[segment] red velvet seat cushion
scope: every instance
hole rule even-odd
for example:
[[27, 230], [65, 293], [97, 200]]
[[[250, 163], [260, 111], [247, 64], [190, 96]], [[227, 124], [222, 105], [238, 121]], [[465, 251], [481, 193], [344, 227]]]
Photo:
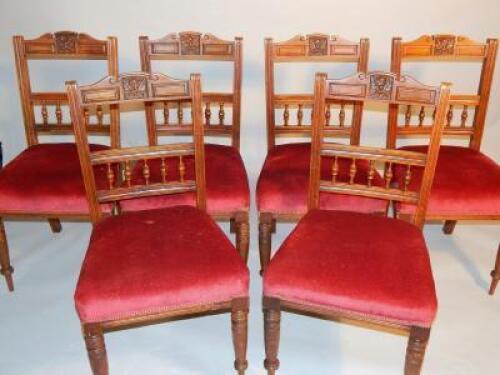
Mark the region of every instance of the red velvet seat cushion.
[[[500, 166], [496, 162], [480, 152], [469, 148], [454, 146], [441, 146], [427, 211], [427, 216], [449, 216], [465, 214], [482, 216], [495, 215], [500, 215]], [[413, 171], [410, 188], [414, 189], [420, 185], [423, 168]], [[401, 213], [410, 214], [414, 212], [416, 206], [407, 204], [398, 204], [397, 207]], [[402, 149], [427, 153], [427, 146], [423, 145], [401, 147]], [[401, 181], [404, 177], [404, 171], [400, 168], [395, 168], [394, 175]]]
[[[256, 196], [258, 211], [279, 214], [304, 214], [307, 210], [307, 201], [310, 164], [310, 143], [294, 143], [275, 146], [269, 151], [259, 177], [257, 184]], [[322, 193], [320, 197], [320, 207], [326, 209], [349, 210], [360, 212], [385, 212], [388, 203], [384, 200], [363, 197], [338, 194]], [[345, 179], [349, 172], [350, 160], [344, 159], [339, 159], [339, 179]], [[368, 170], [368, 163], [357, 161], [359, 182], [365, 183]], [[331, 179], [331, 162], [322, 162], [322, 178]], [[384, 183], [378, 172], [373, 182], [374, 185], [380, 186]]]
[[[230, 146], [209, 144], [205, 144], [205, 157], [207, 204], [207, 211], [212, 214], [223, 213], [231, 213], [241, 211], [248, 211], [250, 200], [248, 180], [243, 161], [237, 149]], [[181, 205], [195, 205], [195, 193], [185, 193], [183, 194], [165, 195], [154, 197], [148, 197], [121, 201], [121, 206], [124, 211], [133, 211], [151, 209]], [[167, 174], [170, 180], [174, 181], [179, 179], [177, 158], [167, 158]], [[150, 163], [151, 181], [161, 181], [160, 168], [158, 159]], [[194, 157], [185, 157], [186, 179], [194, 179]], [[133, 170], [133, 183], [142, 183], [142, 163]]]
[[421, 231], [416, 227], [400, 220], [368, 214], [340, 211], [313, 210], [306, 214], [272, 259], [264, 275], [264, 295], [298, 303], [326, 308], [336, 312], [350, 313], [384, 321], [429, 327], [435, 317], [437, 305], [433, 278], [427, 248]]
[[[72, 143], [59, 143], [55, 144], [40, 144], [32, 146], [23, 151], [0, 171], [0, 213], [37, 213], [41, 214], [50, 213], [85, 215], [89, 212], [76, 145]], [[107, 180], [105, 167], [97, 167], [95, 169], [98, 186], [105, 186]], [[90, 145], [91, 150], [101, 150], [109, 147], [103, 145]]]
[[222, 231], [207, 214], [191, 206], [178, 206], [164, 209], [132, 212], [105, 218], [94, 227], [90, 242], [81, 271], [75, 294], [76, 308], [82, 322], [99, 322], [155, 313], [198, 305], [228, 301], [234, 298], [247, 296], [249, 279], [248, 270], [232, 244]]

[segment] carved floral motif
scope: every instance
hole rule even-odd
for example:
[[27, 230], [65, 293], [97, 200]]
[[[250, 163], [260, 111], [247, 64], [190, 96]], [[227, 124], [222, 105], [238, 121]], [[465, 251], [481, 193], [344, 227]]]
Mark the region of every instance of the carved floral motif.
[[123, 77], [122, 80], [123, 91], [124, 95], [124, 99], [140, 99], [147, 98], [146, 90], [147, 86], [146, 78], [143, 76], [133, 76], [129, 77]]
[[200, 55], [200, 49], [201, 51], [200, 44], [201, 46], [200, 39], [200, 35], [198, 34], [189, 33], [187, 34], [180, 34], [181, 54], [184, 55]]
[[437, 55], [453, 55], [454, 51], [455, 43], [455, 37], [453, 36], [446, 36], [442, 35], [440, 36], [435, 36], [434, 39], [434, 54]]
[[74, 32], [66, 32], [58, 32], [54, 34], [55, 44], [55, 48], [57, 53], [76, 53], [76, 49], [78, 34]]
[[392, 92], [394, 81], [394, 77], [388, 75], [380, 74], [372, 74], [370, 76], [369, 93], [369, 97], [376, 99], [386, 100], [390, 100]]
[[328, 37], [324, 36], [309, 36], [309, 55], [314, 56], [324, 56], [328, 54]]

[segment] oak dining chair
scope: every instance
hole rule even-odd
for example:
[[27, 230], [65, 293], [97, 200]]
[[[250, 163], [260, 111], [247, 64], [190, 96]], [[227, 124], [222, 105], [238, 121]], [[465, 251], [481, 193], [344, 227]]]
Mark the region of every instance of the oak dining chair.
[[[11, 218], [29, 220], [48, 219], [53, 232], [61, 231], [60, 219], [88, 219], [89, 215], [76, 147], [74, 143], [41, 143], [40, 137], [47, 136], [53, 140], [60, 135], [73, 135], [72, 125], [66, 114], [67, 97], [65, 92], [34, 92], [30, 75], [29, 61], [36, 60], [103, 60], [108, 64], [102, 74], [118, 75], [117, 42], [116, 37], [109, 37], [105, 40], [98, 40], [86, 34], [69, 31], [61, 31], [53, 33], [46, 33], [35, 39], [26, 39], [22, 36], [14, 36], [13, 40], [16, 66], [26, 139], [28, 147], [6, 165], [0, 172], [0, 266], [10, 291], [14, 288], [12, 276], [13, 270], [10, 260], [7, 239], [3, 220]], [[116, 110], [99, 107], [95, 111], [85, 113], [92, 121], [89, 125], [89, 133], [106, 137], [113, 146], [119, 143], [119, 125], [116, 120]], [[102, 150], [108, 146], [93, 143], [90, 147], [94, 150]]]
[[[445, 64], [464, 62], [481, 64], [481, 70], [477, 92], [455, 94], [451, 96], [445, 120], [444, 136], [452, 139], [457, 137], [468, 140], [468, 146], [443, 145], [440, 150], [434, 183], [430, 197], [426, 220], [446, 221], [443, 228], [444, 234], [451, 234], [458, 220], [500, 220], [500, 165], [480, 151], [483, 136], [499, 40], [491, 38], [483, 42], [474, 41], [464, 36], [446, 35], [424, 35], [415, 40], [406, 42], [399, 38], [393, 38], [392, 45], [391, 72], [398, 74], [404, 71], [405, 63], [423, 63], [431, 61], [439, 61]], [[388, 148], [397, 148], [397, 141], [403, 138], [429, 137], [432, 128], [428, 124], [433, 115], [419, 105], [401, 105], [393, 104], [390, 109], [387, 142]], [[411, 214], [414, 209], [411, 205], [401, 203], [396, 205], [396, 212], [400, 215]], [[426, 152], [427, 144], [406, 145], [399, 149]], [[490, 295], [494, 292], [494, 284], [500, 274], [498, 266], [492, 273], [493, 280], [490, 289]], [[404, 171], [395, 170], [398, 179], [403, 179]]]
[[[242, 257], [247, 261], [249, 246], [249, 213], [250, 198], [248, 178], [243, 161], [239, 152], [240, 144], [241, 91], [242, 77], [242, 54], [243, 42], [241, 37], [236, 37], [232, 40], [223, 40], [212, 35], [191, 31], [169, 34], [162, 38], [150, 40], [146, 35], [139, 38], [142, 71], [151, 72], [156, 61], [202, 61], [209, 63], [224, 63], [229, 66], [232, 73], [232, 92], [202, 92], [204, 126], [206, 135], [215, 137], [215, 139], [230, 138], [231, 145], [205, 143], [207, 198], [207, 210], [215, 219], [225, 221], [229, 220], [231, 232], [236, 233], [236, 243]], [[154, 108], [148, 106], [146, 110], [150, 118], [148, 130], [149, 145], [156, 145], [164, 138], [171, 139], [176, 136], [184, 136], [192, 134], [192, 124], [188, 117], [184, 102], [160, 104]], [[176, 203], [179, 199], [194, 202], [192, 198], [181, 196], [176, 197], [167, 196], [159, 198], [136, 200], [124, 203], [123, 210], [132, 210], [168, 206]]]
[[[317, 73], [315, 83], [313, 132], [308, 200], [308, 210], [271, 260], [263, 276], [263, 302], [266, 358], [264, 364], [268, 374], [274, 374], [279, 366], [278, 354], [281, 311], [285, 311], [324, 319], [363, 323], [375, 327], [389, 327], [409, 335], [406, 354], [405, 375], [419, 374], [437, 307], [437, 301], [429, 256], [422, 230], [425, 219], [425, 212], [439, 149], [443, 123], [450, 93], [448, 84], [437, 87], [424, 85], [407, 76], [381, 72], [357, 73], [345, 79], [327, 79], [326, 74]], [[437, 108], [428, 153], [339, 144], [329, 141], [325, 133], [325, 108], [329, 99], [423, 105]], [[417, 206], [409, 222], [398, 219], [351, 211], [321, 209], [321, 192], [328, 194], [349, 194], [405, 202]], [[404, 186], [394, 186], [394, 165], [403, 165], [406, 172]], [[369, 179], [362, 182], [355, 181], [361, 159], [369, 163]], [[415, 188], [410, 185], [414, 168], [424, 168], [421, 184]], [[384, 168], [384, 186], [374, 186], [375, 168]], [[339, 174], [339, 162], [342, 158], [349, 160], [350, 167], [347, 175]], [[322, 163], [328, 164], [329, 176], [321, 176]]]
[[[307, 212], [307, 194], [310, 154], [310, 141], [278, 144], [279, 140], [294, 137], [311, 137], [311, 123], [308, 113], [312, 114], [313, 94], [284, 94], [276, 92], [275, 71], [278, 65], [294, 63], [323, 63], [337, 67], [342, 63], [354, 63], [356, 72], [366, 72], [368, 63], [369, 39], [362, 39], [358, 42], [351, 42], [340, 37], [321, 34], [311, 34], [306, 36], [299, 35], [285, 42], [276, 42], [269, 38], [265, 39], [265, 68], [267, 136], [268, 152], [257, 183], [256, 200], [259, 217], [259, 244], [261, 271], [265, 270], [271, 256], [272, 234], [275, 230], [277, 221], [296, 221]], [[325, 109], [326, 134], [331, 137], [349, 139], [350, 144], [359, 144], [363, 103], [346, 99], [329, 101]], [[328, 198], [322, 203], [331, 208], [342, 208], [355, 207], [361, 212], [378, 212], [384, 215], [388, 206], [385, 201], [363, 197], [337, 195]], [[361, 170], [357, 178], [367, 178], [367, 165], [360, 165]], [[341, 163], [339, 168], [344, 172], [348, 165]]]
[[[191, 75], [190, 80], [177, 80], [161, 74], [139, 72], [107, 77], [92, 85], [79, 86], [74, 82], [68, 82], [67, 91], [93, 229], [75, 292], [75, 304], [81, 323], [93, 375], [107, 375], [109, 370], [103, 332], [162, 322], [230, 312], [234, 347], [236, 355], [235, 368], [240, 375], [244, 374], [247, 366], [246, 355], [249, 274], [236, 249], [206, 211], [205, 174], [200, 75]], [[164, 103], [175, 103], [179, 101], [190, 104], [192, 110], [193, 138], [191, 142], [137, 147], [113, 147], [107, 150], [91, 150], [88, 141], [88, 126], [85, 115], [86, 110], [102, 105], [118, 105]], [[164, 208], [130, 212], [114, 211], [115, 215], [107, 215], [103, 205], [140, 197], [180, 194], [188, 191], [196, 195], [196, 206], [181, 205]], [[142, 180], [132, 180], [132, 170], [139, 161], [142, 166]], [[105, 181], [99, 181], [94, 171], [98, 165], [107, 171]]]

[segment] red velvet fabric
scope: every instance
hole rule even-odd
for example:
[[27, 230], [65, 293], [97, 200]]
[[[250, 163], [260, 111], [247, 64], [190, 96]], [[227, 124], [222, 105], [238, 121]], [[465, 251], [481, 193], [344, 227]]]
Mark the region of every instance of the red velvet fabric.
[[[500, 215], [500, 165], [480, 152], [466, 147], [450, 146], [441, 146], [427, 211], [427, 216], [447, 216], [465, 214], [482, 216], [493, 215]], [[415, 189], [420, 185], [423, 168], [413, 170], [410, 188]], [[410, 214], [414, 212], [416, 206], [408, 204], [396, 204], [402, 214]], [[401, 147], [401, 149], [426, 153], [427, 145]], [[394, 175], [401, 183], [404, 178], [405, 169], [401, 168], [395, 168]]]
[[[248, 180], [243, 161], [237, 149], [230, 146], [210, 144], [205, 144], [205, 158], [207, 205], [208, 212], [213, 214], [245, 211], [249, 210], [250, 197]], [[121, 206], [124, 211], [133, 211], [169, 207], [179, 205], [195, 205], [196, 197], [194, 193], [177, 194], [126, 200], [121, 201]], [[178, 167], [178, 158], [167, 158], [167, 179], [174, 181], [179, 180]], [[154, 160], [150, 163], [151, 181], [161, 181], [160, 166], [160, 160]], [[186, 179], [194, 179], [194, 157], [185, 157]], [[138, 163], [133, 173], [133, 183], [144, 184], [142, 173], [142, 163]]]
[[351, 313], [391, 322], [429, 327], [435, 317], [437, 306], [434, 283], [427, 248], [421, 231], [416, 227], [400, 220], [361, 213], [338, 211], [314, 210], [306, 214], [272, 259], [264, 275], [264, 295], [298, 303], [322, 307], [345, 313]]
[[[58, 143], [56, 144], [40, 144], [32, 146], [22, 152], [2, 169], [0, 171], [0, 212], [17, 214], [28, 213], [52, 213], [84, 215], [88, 215], [89, 211], [76, 145], [72, 143]], [[95, 170], [98, 186], [106, 186], [106, 172], [105, 167], [96, 167]], [[90, 145], [91, 150], [101, 150], [109, 147], [103, 145]]]
[[89, 247], [84, 260], [75, 294], [76, 308], [81, 320], [86, 323], [107, 321], [160, 312], [192, 306], [226, 301], [248, 295], [249, 277], [247, 268], [234, 247], [222, 231], [207, 214], [191, 206], [179, 206], [163, 209], [132, 212], [105, 218], [96, 225], [91, 236]]
[[[278, 214], [297, 214], [301, 215], [307, 213], [307, 201], [309, 181], [310, 159], [310, 143], [294, 143], [275, 146], [269, 151], [257, 183], [256, 199], [259, 212], [268, 212]], [[360, 212], [385, 212], [388, 202], [383, 200], [350, 195], [321, 193], [320, 198], [320, 208], [335, 210], [350, 210]], [[339, 159], [339, 180], [347, 180], [351, 160]], [[368, 170], [368, 163], [364, 161], [358, 161], [357, 165], [358, 171], [358, 178], [356, 182], [365, 183]], [[325, 160], [322, 163], [322, 178], [331, 179], [331, 161]], [[378, 172], [373, 181], [373, 185], [382, 186], [383, 181]]]

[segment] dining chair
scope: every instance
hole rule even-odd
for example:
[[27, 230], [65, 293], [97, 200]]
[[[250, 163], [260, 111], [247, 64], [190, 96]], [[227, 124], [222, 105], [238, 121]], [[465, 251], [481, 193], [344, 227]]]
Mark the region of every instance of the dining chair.
[[[284, 94], [276, 92], [275, 70], [280, 66], [301, 63], [313, 64], [320, 62], [337, 67], [344, 63], [356, 64], [356, 72], [366, 72], [368, 63], [369, 39], [362, 39], [358, 42], [351, 42], [340, 37], [321, 34], [311, 34], [306, 36], [300, 35], [283, 42], [276, 42], [269, 37], [265, 41], [266, 124], [268, 152], [257, 182], [256, 200], [259, 217], [259, 244], [261, 271], [265, 270], [271, 256], [272, 235], [275, 231], [277, 221], [296, 221], [307, 212], [307, 195], [310, 153], [310, 142], [278, 144], [279, 140], [294, 137], [310, 137], [313, 95], [301, 93]], [[363, 103], [346, 99], [329, 101], [325, 109], [325, 132], [331, 137], [349, 139], [350, 144], [359, 144]], [[361, 212], [378, 212], [385, 215], [387, 208], [386, 201], [356, 196], [338, 195], [329, 197], [322, 202], [328, 207], [340, 209], [354, 207]], [[358, 178], [366, 178], [369, 166], [361, 164]], [[344, 174], [348, 165], [341, 163], [340, 168]], [[377, 172], [377, 180], [381, 179]]]
[[[139, 42], [142, 71], [151, 72], [153, 63], [158, 60], [175, 61], [204, 61], [208, 63], [225, 63], [232, 68], [232, 92], [203, 92], [202, 99], [204, 109], [203, 116], [206, 135], [221, 138], [230, 138], [231, 145], [205, 143], [207, 198], [207, 211], [217, 220], [230, 221], [231, 232], [236, 233], [236, 243], [242, 257], [247, 261], [249, 248], [249, 213], [250, 198], [248, 178], [243, 161], [239, 152], [240, 144], [240, 129], [242, 66], [242, 37], [237, 37], [232, 40], [222, 40], [210, 34], [188, 31], [189, 32], [171, 33], [162, 38], [151, 40], [146, 36], [139, 37]], [[148, 138], [150, 145], [157, 145], [162, 138], [192, 135], [192, 125], [185, 110], [185, 102], [158, 104], [154, 109], [150, 106], [146, 109], [149, 117]], [[123, 209], [128, 211], [153, 207], [161, 207], [177, 204], [179, 199], [194, 203], [194, 197], [183, 196], [168, 196], [124, 202]]]
[[[285, 311], [324, 319], [366, 323], [373, 327], [389, 327], [409, 335], [406, 354], [405, 375], [419, 374], [437, 307], [437, 301], [429, 256], [422, 230], [425, 218], [425, 212], [439, 149], [443, 123], [450, 93], [448, 83], [438, 87], [426, 86], [407, 76], [381, 72], [360, 73], [343, 79], [327, 79], [326, 74], [318, 73], [315, 82], [313, 131], [308, 200], [308, 210], [271, 260], [263, 276], [263, 302], [266, 358], [264, 364], [268, 374], [274, 374], [279, 366], [278, 354], [281, 311]], [[325, 133], [325, 108], [329, 99], [414, 104], [437, 107], [428, 153], [331, 143]], [[320, 201], [322, 197], [321, 192], [328, 194], [349, 194], [411, 203], [417, 207], [413, 216], [407, 221], [354, 211], [321, 209]], [[369, 179], [365, 182], [355, 182], [360, 159], [369, 163]], [[403, 165], [407, 172], [403, 186], [394, 186], [394, 165]], [[415, 189], [410, 188], [414, 168], [424, 168], [420, 186]], [[384, 168], [384, 187], [376, 186], [372, 183], [377, 167]], [[339, 159], [348, 159], [350, 164], [348, 176], [339, 175]], [[321, 164], [326, 163], [331, 172], [329, 176], [322, 177]]]
[[[464, 36], [446, 35], [425, 35], [413, 41], [403, 42], [401, 38], [393, 38], [392, 45], [391, 72], [399, 74], [404, 70], [404, 63], [423, 63], [431, 61], [438, 61], [449, 64], [461, 61], [470, 63], [477, 62], [481, 64], [481, 70], [477, 92], [457, 94], [451, 96], [445, 120], [444, 136], [450, 138], [468, 139], [468, 146], [443, 145], [440, 150], [434, 183], [426, 216], [427, 220], [445, 221], [443, 232], [451, 235], [458, 220], [500, 220], [500, 165], [480, 151], [484, 130], [499, 40], [490, 38], [483, 43], [474, 41]], [[402, 138], [428, 137], [431, 131], [428, 121], [431, 117], [422, 106], [402, 105], [393, 104], [390, 108], [387, 142], [388, 148], [396, 148], [398, 140]], [[411, 205], [401, 203], [396, 205], [396, 212], [400, 215], [411, 214], [414, 209]], [[424, 152], [428, 147], [425, 143], [401, 147], [400, 149]], [[395, 170], [398, 179], [403, 179], [404, 170]], [[492, 279], [490, 294], [494, 291]], [[497, 274], [500, 269], [496, 268]]]
[[[29, 62], [35, 60], [80, 60], [84, 61], [89, 60], [104, 60], [107, 64], [107, 75], [118, 75], [117, 40], [114, 36], [101, 41], [86, 34], [69, 31], [60, 31], [53, 33], [46, 33], [35, 39], [26, 39], [22, 36], [14, 36], [13, 41], [18, 81], [27, 145], [28, 147], [7, 164], [0, 172], [0, 266], [10, 292], [14, 289], [8, 245], [3, 220], [11, 218], [29, 220], [48, 219], [53, 232], [61, 232], [60, 220], [88, 219], [89, 215], [76, 147], [74, 143], [61, 142], [49, 143], [40, 141], [48, 138], [53, 140], [62, 135], [73, 135], [73, 129], [66, 113], [67, 97], [65, 92], [34, 92], [30, 76]], [[119, 141], [119, 125], [116, 120], [116, 110], [99, 107], [93, 112], [87, 112], [86, 116], [92, 119], [88, 129], [90, 133], [108, 138], [111, 145], [117, 145]], [[106, 149], [105, 145], [93, 144], [89, 146], [94, 150]], [[100, 174], [98, 178], [106, 178]]]
[[[190, 80], [177, 80], [161, 74], [140, 72], [110, 76], [92, 85], [79, 86], [74, 82], [68, 82], [67, 87], [70, 108], [93, 229], [75, 292], [75, 304], [81, 323], [93, 375], [106, 375], [109, 371], [103, 332], [162, 322], [230, 312], [236, 360], [234, 364], [238, 374], [244, 374], [246, 367], [248, 296], [248, 270], [235, 248], [219, 227], [206, 212], [205, 174], [200, 75], [191, 75]], [[88, 141], [88, 127], [84, 112], [100, 105], [123, 105], [162, 102], [174, 103], [180, 100], [191, 104], [193, 120], [193, 142], [135, 147], [117, 147], [106, 150], [91, 150]], [[182, 205], [165, 208], [120, 213], [110, 216], [102, 209], [103, 205], [134, 198], [172, 194], [181, 194], [187, 190], [196, 194], [196, 206]], [[142, 162], [142, 181], [132, 181], [132, 170], [137, 162]], [[99, 181], [94, 172], [96, 165], [106, 169], [106, 181]], [[194, 175], [187, 174], [187, 157], [194, 158]], [[167, 159], [175, 161], [175, 168], [170, 168]], [[153, 160], [159, 160], [158, 169], [153, 169]]]

